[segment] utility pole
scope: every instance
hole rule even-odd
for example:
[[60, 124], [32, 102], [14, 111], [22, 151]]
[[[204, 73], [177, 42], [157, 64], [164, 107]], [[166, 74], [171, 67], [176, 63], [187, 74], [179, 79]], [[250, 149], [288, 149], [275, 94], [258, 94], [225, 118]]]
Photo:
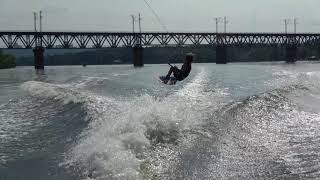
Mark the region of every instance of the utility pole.
[[214, 18], [214, 19], [216, 23], [216, 33], [218, 33], [218, 26], [221, 18], [219, 17], [218, 17]]
[[135, 23], [136, 19], [134, 15], [131, 15], [132, 19], [132, 31], [134, 34], [135, 30]]
[[40, 28], [40, 32], [42, 32], [42, 11], [40, 9], [39, 15], [40, 25], [39, 30]]
[[290, 19], [284, 19], [285, 27], [285, 32], [287, 35], [288, 31], [287, 27], [290, 22]]
[[218, 28], [219, 18], [214, 18], [216, 23], [216, 33], [218, 33]]
[[139, 31], [141, 34], [141, 21], [142, 17], [141, 19], [141, 14], [139, 12]]
[[37, 18], [37, 13], [35, 12], [33, 12], [34, 16], [34, 31], [37, 32], [37, 22], [36, 24]]
[[228, 24], [227, 18], [228, 17], [224, 16], [224, 33], [228, 32], [227, 31], [227, 22]]
[[297, 24], [297, 18], [294, 18], [294, 33], [296, 34], [297, 30], [297, 26], [298, 22]]
[[141, 26], [141, 15], [139, 12], [139, 29], [140, 35], [139, 42], [140, 46], [142, 42], [141, 39], [141, 31], [142, 33]]

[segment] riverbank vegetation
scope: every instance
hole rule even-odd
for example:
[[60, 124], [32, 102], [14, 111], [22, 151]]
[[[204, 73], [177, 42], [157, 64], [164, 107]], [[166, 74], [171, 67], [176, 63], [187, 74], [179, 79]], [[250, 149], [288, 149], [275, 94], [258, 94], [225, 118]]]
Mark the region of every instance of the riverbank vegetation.
[[3, 69], [12, 68], [16, 67], [16, 63], [15, 58], [14, 56], [9, 54], [5, 54], [0, 51], [0, 69]]
[[[50, 50], [46, 50], [44, 62], [45, 66], [52, 65], [94, 65], [117, 64], [132, 64], [133, 58], [133, 53], [131, 48], [120, 47], [118, 48], [110, 48], [91, 50], [83, 50], [82, 52], [70, 50], [63, 50], [64, 53], [55, 54], [53, 53], [49, 53]], [[174, 63], [182, 63], [186, 53], [192, 52], [197, 55], [195, 57], [195, 62], [200, 63], [212, 63], [216, 62], [216, 52], [214, 46], [206, 45], [198, 45], [200, 46], [178, 47], [145, 47], [143, 54], [143, 60], [145, 64], [165, 64], [169, 62]], [[228, 62], [251, 62], [274, 61], [285, 61], [286, 58], [285, 47], [281, 46], [269, 46], [253, 47], [249, 46], [243, 47], [233, 46], [229, 46], [227, 50], [227, 56]], [[297, 60], [318, 60], [320, 56], [320, 48], [316, 47], [299, 47], [297, 51]], [[22, 56], [17, 58], [16, 62], [18, 66], [33, 66], [34, 62], [34, 58], [29, 49], [30, 53], [30, 56]]]

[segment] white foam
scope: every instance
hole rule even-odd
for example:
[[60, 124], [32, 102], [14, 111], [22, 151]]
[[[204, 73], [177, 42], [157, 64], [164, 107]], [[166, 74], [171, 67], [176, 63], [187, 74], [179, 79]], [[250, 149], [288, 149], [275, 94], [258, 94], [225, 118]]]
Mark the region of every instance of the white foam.
[[81, 79], [75, 82], [69, 84], [65, 84], [63, 85], [64, 87], [75, 88], [82, 88], [94, 85], [102, 84], [104, 82], [109, 80], [113, 80], [113, 78], [112, 77], [108, 77], [102, 76], [104, 77], [90, 76], [82, 76]]
[[[161, 100], [149, 95], [144, 95], [140, 97], [127, 99], [122, 101], [105, 97], [94, 96], [95, 100], [87, 104], [88, 114], [92, 120], [89, 127], [81, 136], [82, 137], [71, 151], [66, 161], [66, 165], [71, 166], [80, 166], [85, 177], [90, 177], [96, 179], [141, 179], [144, 173], [140, 166], [148, 159], [150, 154], [149, 149], [155, 143], [181, 143], [183, 135], [183, 131], [190, 129], [200, 124], [207, 116], [202, 110], [208, 108], [211, 112], [215, 102], [213, 97], [220, 98], [226, 95], [220, 91], [210, 92], [206, 92], [207, 94], [203, 95], [205, 85], [207, 81], [206, 73], [203, 69], [196, 77], [181, 90]], [[210, 93], [212, 96], [206, 96]]]
[[[285, 96], [277, 94], [279, 92], [269, 92], [250, 99], [238, 108], [227, 112], [232, 114], [233, 121], [227, 129], [227, 132], [222, 138], [218, 146], [219, 154], [216, 161], [209, 163], [210, 171], [208, 179], [218, 179], [222, 178], [227, 179], [254, 179], [271, 174], [275, 179], [284, 174], [275, 174], [282, 168], [281, 173], [286, 173], [284, 170], [291, 173], [285, 174], [291, 177], [297, 176], [303, 179], [308, 179], [308, 177], [318, 177], [319, 171], [319, 147], [318, 142], [319, 140], [320, 114], [302, 111]], [[314, 156], [313, 163], [310, 163], [310, 156]]]
[[[201, 124], [214, 109], [218, 107], [219, 99], [227, 95], [224, 90], [209, 91], [205, 91], [208, 81], [207, 73], [202, 68], [200, 73], [196, 75], [194, 79], [177, 92], [162, 99], [157, 98], [146, 94], [142, 96], [122, 100], [76, 91], [77, 86], [70, 87], [66, 85], [52, 84], [34, 81], [30, 81], [23, 84], [22, 88], [27, 91], [33, 96], [44, 99], [51, 99], [66, 103], [82, 103], [87, 113], [87, 119], [90, 119], [89, 127], [83, 131], [78, 140], [66, 155], [66, 161], [60, 165], [75, 168], [79, 168], [84, 178], [103, 179], [138, 179], [142, 178], [144, 169], [141, 169], [141, 165], [150, 159], [151, 153], [155, 156], [160, 155], [168, 150], [150, 152], [150, 147], [158, 143], [185, 143], [183, 133]], [[158, 162], [158, 163], [170, 169], [170, 162]]]
[[48, 99], [59, 100], [63, 102], [65, 104], [72, 102], [76, 103], [80, 102], [84, 102], [87, 100], [86, 96], [81, 94], [81, 93], [68, 89], [64, 88], [61, 86], [42, 82], [34, 81], [30, 81], [23, 83], [21, 87], [33, 96], [36, 97]]
[[282, 71], [277, 71], [271, 74], [275, 77], [271, 80], [266, 82], [267, 85], [273, 89], [286, 87], [294, 85], [298, 85], [301, 87], [316, 88], [317, 92], [320, 88], [320, 83], [319, 85], [320, 77], [320, 72], [318, 71], [302, 72], [296, 71], [280, 70]]

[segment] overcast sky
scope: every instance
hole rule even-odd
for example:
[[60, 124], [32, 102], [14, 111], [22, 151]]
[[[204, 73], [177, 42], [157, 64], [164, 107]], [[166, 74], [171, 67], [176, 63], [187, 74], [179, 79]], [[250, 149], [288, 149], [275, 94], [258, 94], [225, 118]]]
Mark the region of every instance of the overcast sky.
[[[284, 26], [283, 19], [297, 17], [299, 23], [297, 27], [298, 32], [320, 32], [320, 0], [147, 0], [159, 16], [169, 31], [205, 32], [215, 32], [215, 26], [214, 17], [218, 17], [227, 16], [229, 21], [228, 27], [228, 31], [235, 32], [284, 32]], [[142, 25], [143, 31], [165, 31], [151, 11], [146, 5], [143, 0], [0, 0], [0, 31], [9, 30], [33, 30], [33, 11], [43, 10], [43, 27], [44, 31], [130, 31], [132, 30], [130, 13], [137, 15], [141, 11], [142, 19]], [[293, 31], [293, 23], [289, 27], [289, 31]], [[222, 30], [223, 26], [221, 23], [219, 30]]]

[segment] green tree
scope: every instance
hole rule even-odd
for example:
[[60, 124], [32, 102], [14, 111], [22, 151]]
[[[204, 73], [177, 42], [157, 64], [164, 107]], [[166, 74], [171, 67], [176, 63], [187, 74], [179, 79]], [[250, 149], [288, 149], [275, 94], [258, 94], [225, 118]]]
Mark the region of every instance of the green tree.
[[3, 54], [0, 50], [0, 69], [12, 68], [16, 66], [15, 57], [13, 55], [7, 54]]

